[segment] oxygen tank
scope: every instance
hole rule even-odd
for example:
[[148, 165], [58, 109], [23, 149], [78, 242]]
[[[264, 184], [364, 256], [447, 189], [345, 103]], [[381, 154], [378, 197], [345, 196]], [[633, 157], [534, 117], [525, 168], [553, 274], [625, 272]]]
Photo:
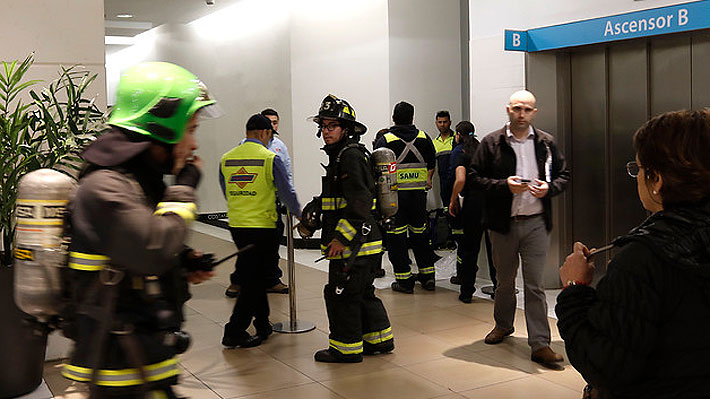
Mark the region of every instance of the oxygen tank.
[[397, 180], [397, 166], [395, 153], [389, 148], [382, 147], [373, 151], [371, 157], [375, 176], [375, 180], [377, 200], [377, 206], [380, 216], [385, 220], [390, 218], [396, 214], [398, 209]]
[[42, 322], [57, 314], [61, 293], [61, 268], [66, 265], [67, 255], [63, 238], [65, 213], [67, 204], [76, 187], [74, 180], [62, 173], [49, 169], [39, 169], [23, 176], [18, 185], [18, 194], [15, 211], [16, 223], [14, 258], [14, 266], [15, 302], [22, 311], [35, 317]]

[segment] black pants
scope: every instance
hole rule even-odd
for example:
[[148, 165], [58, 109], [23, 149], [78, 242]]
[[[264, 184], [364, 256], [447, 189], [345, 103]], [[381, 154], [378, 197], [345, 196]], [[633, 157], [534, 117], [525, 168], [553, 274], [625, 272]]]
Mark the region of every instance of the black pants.
[[453, 220], [454, 233], [453, 235], [457, 245], [457, 254], [456, 273], [461, 283], [460, 292], [464, 295], [472, 295], [475, 291], [475, 284], [477, 272], [479, 269], [477, 262], [480, 249], [481, 240], [484, 230], [481, 224], [481, 209], [472, 209], [472, 205], [467, 207], [464, 200], [464, 205], [457, 216]]
[[[274, 253], [270, 262], [266, 262], [264, 266], [265, 285], [267, 288], [272, 287], [279, 283], [283, 273], [279, 265], [280, 258], [279, 253], [279, 248], [285, 225], [279, 216], [276, 222], [276, 227], [274, 230], [274, 237], [268, 240], [273, 246], [273, 248], [270, 253]], [[230, 275], [230, 283], [241, 286], [243, 285], [243, 277], [237, 265], [239, 258], [235, 263], [235, 270]]]
[[395, 226], [393, 230], [387, 232], [387, 244], [389, 258], [393, 266], [396, 278], [401, 284], [410, 285], [414, 284], [411, 274], [410, 262], [408, 251], [407, 233], [409, 236], [409, 243], [412, 247], [419, 272], [420, 279], [427, 280], [435, 278], [434, 269], [434, 253], [431, 248], [426, 233], [427, 220], [426, 201], [426, 192], [422, 190], [403, 190], [398, 192], [399, 200], [399, 208], [395, 218]]
[[[374, 279], [374, 271], [379, 267], [377, 255], [357, 257], [350, 270], [346, 272], [343, 270], [347, 260], [330, 260], [328, 283], [324, 289], [324, 295], [329, 322], [330, 334], [330, 347], [347, 354], [362, 353], [362, 345], [356, 346], [364, 341], [364, 345], [381, 343], [392, 338], [390, 323], [385, 309], [380, 299], [375, 296], [373, 283]], [[340, 350], [344, 347], [350, 350]]]
[[272, 244], [275, 233], [274, 228], [229, 228], [237, 248], [241, 248], [252, 243], [253, 248], [239, 255], [236, 264], [236, 268], [240, 277], [241, 290], [229, 321], [225, 327], [225, 334], [236, 334], [243, 333], [249, 326], [254, 318], [254, 324], [258, 331], [264, 328], [268, 322], [269, 308], [266, 290], [266, 273], [268, 266], [273, 259], [276, 246]]

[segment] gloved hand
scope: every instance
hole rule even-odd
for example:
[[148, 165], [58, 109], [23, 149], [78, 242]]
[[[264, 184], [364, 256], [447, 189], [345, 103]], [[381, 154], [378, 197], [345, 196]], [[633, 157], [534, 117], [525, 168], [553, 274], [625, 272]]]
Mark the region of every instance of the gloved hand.
[[201, 176], [201, 172], [199, 168], [193, 163], [187, 163], [178, 173], [175, 180], [175, 184], [180, 185], [187, 185], [193, 188], [196, 188], [200, 180]]
[[302, 223], [298, 223], [294, 228], [295, 230], [296, 228], [299, 234], [302, 238], [309, 238], [315, 233], [306, 228]]

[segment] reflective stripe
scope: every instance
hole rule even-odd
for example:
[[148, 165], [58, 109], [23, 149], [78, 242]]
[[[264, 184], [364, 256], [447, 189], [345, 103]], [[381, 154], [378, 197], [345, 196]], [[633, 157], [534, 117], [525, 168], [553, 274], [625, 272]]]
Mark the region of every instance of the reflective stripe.
[[445, 155], [450, 155], [452, 151], [450, 150], [444, 150], [436, 153], [436, 155], [437, 157]]
[[406, 280], [412, 277], [412, 275], [411, 271], [407, 271], [409, 272], [401, 273], [394, 273], [397, 280]]
[[[324, 211], [331, 211], [346, 208], [348, 203], [346, 199], [342, 197], [325, 197], [320, 199], [322, 203], [321, 208]], [[371, 209], [374, 210], [376, 209], [376, 198], [373, 198], [373, 204]]]
[[189, 223], [195, 220], [197, 211], [197, 208], [195, 204], [190, 202], [162, 202], [157, 205], [157, 210], [153, 213], [156, 215], [163, 215], [167, 213], [174, 213], [182, 217], [185, 221]]
[[457, 263], [462, 264], [462, 260], [461, 257], [457, 256]]
[[225, 162], [225, 166], [229, 167], [246, 166], [264, 166], [266, 160], [262, 159], [227, 159]]
[[392, 331], [391, 326], [383, 330], [364, 334], [362, 339], [369, 344], [378, 344], [384, 342], [388, 340], [393, 339], [393, 335]]
[[421, 227], [416, 227], [409, 225], [408, 226], [409, 231], [416, 234], [421, 234], [425, 232], [427, 227], [425, 223], [425, 225]]
[[402, 234], [406, 233], [407, 229], [407, 225], [403, 225], [405, 226], [396, 227], [395, 229], [387, 231], [389, 232], [387, 233], [394, 234]]
[[409, 163], [405, 164], [398, 164], [397, 177], [398, 189], [406, 190], [421, 189], [425, 189], [428, 175], [427, 171], [426, 164], [422, 163]]
[[452, 234], [464, 234], [464, 233], [463, 229], [452, 229]]
[[98, 271], [102, 269], [110, 262], [110, 258], [106, 256], [97, 254], [90, 254], [72, 251], [69, 255], [69, 267], [76, 270], [89, 271]]
[[400, 139], [395, 135], [392, 133], [386, 133], [384, 136], [387, 143], [398, 140]]
[[419, 268], [419, 274], [432, 274], [435, 272], [435, 268], [433, 266], [431, 267]]
[[[144, 382], [151, 382], [164, 380], [179, 374], [179, 370], [177, 364], [177, 356], [159, 363], [145, 366], [143, 368], [145, 375], [146, 381], [142, 379], [139, 370], [135, 368], [113, 370], [107, 369], [100, 369], [97, 376], [96, 384], [101, 386], [120, 387], [142, 385]], [[62, 374], [65, 377], [74, 381], [87, 382], [91, 381], [92, 375], [92, 369], [68, 364], [63, 367]]]
[[[363, 256], [375, 254], [382, 252], [382, 240], [367, 242], [363, 244], [358, 252], [358, 257]], [[346, 247], [342, 255], [343, 256], [327, 257], [327, 259], [342, 259], [349, 258], [352, 253], [350, 247]], [[327, 256], [328, 248], [326, 245], [321, 244], [321, 253]]]
[[346, 343], [330, 339], [329, 338], [329, 346], [335, 349], [343, 354], [358, 354], [363, 352], [363, 342], [361, 341], [354, 343]]
[[336, 231], [340, 232], [348, 241], [351, 241], [354, 237], [357, 232], [353, 226], [345, 219], [340, 219], [336, 227]]
[[147, 399], [168, 399], [167, 394], [163, 391], [152, 391], [148, 393]]

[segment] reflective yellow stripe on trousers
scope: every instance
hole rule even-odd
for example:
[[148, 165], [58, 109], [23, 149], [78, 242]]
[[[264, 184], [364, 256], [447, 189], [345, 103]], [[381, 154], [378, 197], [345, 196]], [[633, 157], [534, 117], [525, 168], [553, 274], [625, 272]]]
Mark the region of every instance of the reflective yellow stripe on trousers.
[[[380, 240], [375, 241], [363, 243], [359, 251], [358, 252], [357, 256], [363, 256], [376, 254], [382, 252], [382, 241]], [[341, 256], [331, 257], [326, 258], [328, 259], [342, 259], [349, 258], [352, 253], [350, 247], [346, 247], [346, 248]], [[321, 244], [321, 252], [325, 255], [328, 251], [328, 246]]]
[[384, 342], [388, 340], [393, 339], [393, 335], [392, 331], [391, 326], [383, 330], [367, 333], [363, 335], [363, 340], [370, 344], [378, 344]]
[[[123, 387], [140, 385], [144, 382], [138, 369], [134, 368], [116, 370], [102, 369], [98, 372], [96, 384], [101, 386], [114, 387]], [[149, 365], [143, 367], [147, 383], [164, 380], [180, 374], [177, 364], [177, 356], [162, 362]], [[63, 376], [74, 381], [85, 382], [91, 381], [92, 375], [92, 369], [73, 365], [66, 364], [61, 372]]]
[[358, 354], [363, 352], [363, 342], [361, 341], [354, 343], [346, 343], [339, 341], [334, 340], [329, 338], [329, 346], [335, 349], [339, 352], [346, 355], [351, 354]]
[[84, 271], [99, 271], [109, 264], [110, 258], [106, 256], [97, 254], [91, 254], [71, 251], [69, 255], [69, 268]]

